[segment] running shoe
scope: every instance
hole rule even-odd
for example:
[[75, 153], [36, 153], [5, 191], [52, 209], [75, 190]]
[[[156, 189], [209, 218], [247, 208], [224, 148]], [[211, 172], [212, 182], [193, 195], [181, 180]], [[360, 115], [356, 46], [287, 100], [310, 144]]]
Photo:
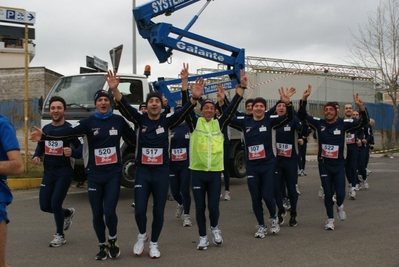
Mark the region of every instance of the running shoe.
[[197, 250], [206, 250], [209, 245], [209, 241], [207, 237], [208, 236], [200, 236], [200, 238], [199, 242], [197, 246]]
[[183, 213], [183, 205], [178, 204], [176, 208], [176, 212], [175, 214], [177, 218], [181, 218], [181, 217]]
[[149, 257], [154, 259], [159, 258], [160, 258], [161, 254], [158, 248], [158, 244], [156, 243], [150, 242], [149, 249]]
[[351, 200], [355, 200], [356, 198], [356, 192], [354, 187], [352, 188], [351, 189], [349, 193], [349, 196]]
[[107, 259], [108, 251], [108, 245], [106, 244], [102, 244], [98, 247], [100, 247], [100, 251], [97, 254], [95, 258], [95, 260], [102, 260], [102, 261]]
[[372, 171], [370, 171], [370, 170], [366, 168], [367, 177], [370, 173], [372, 173]]
[[255, 238], [264, 238], [267, 234], [267, 227], [265, 226], [258, 226], [258, 229], [256, 233], [255, 234]]
[[134, 254], [139, 256], [143, 254], [144, 250], [145, 243], [148, 239], [148, 237], [147, 233], [143, 234], [139, 234], [137, 238], [137, 240], [133, 248], [133, 250]]
[[336, 220], [332, 219], [328, 219], [326, 222], [325, 226], [325, 230], [333, 230], [335, 229], [334, 222]]
[[366, 189], [368, 189], [369, 188], [369, 184], [368, 184], [367, 180], [364, 180], [363, 184], [363, 188]]
[[230, 190], [229, 192], [229, 190], [225, 190], [224, 196], [224, 200], [227, 201], [231, 200]]
[[283, 200], [283, 206], [285, 210], [289, 210], [291, 207], [291, 205], [289, 199], [285, 198]]
[[271, 227], [270, 232], [273, 234], [275, 234], [279, 232], [280, 231], [280, 227], [279, 223], [278, 218], [273, 218], [275, 219], [270, 219]]
[[297, 214], [296, 212], [291, 212], [290, 215], [289, 225], [290, 227], [294, 227], [297, 226], [297, 222], [296, 218]]
[[299, 196], [301, 194], [299, 190], [298, 184], [296, 184], [296, 191]]
[[344, 205], [342, 204], [341, 206], [335, 205], [337, 209], [338, 218], [342, 221], [344, 221], [346, 218], [346, 212], [344, 210]]
[[302, 169], [298, 171], [298, 176], [303, 176], [303, 170]]
[[50, 242], [49, 247], [59, 247], [66, 243], [66, 240], [64, 236], [57, 233], [54, 236], [53, 240]]
[[188, 214], [184, 214], [183, 217], [183, 226], [186, 227], [191, 227], [192, 225], [192, 223], [189, 215]]
[[280, 211], [279, 209], [278, 214], [278, 220], [280, 225], [282, 225], [284, 222], [284, 218], [286, 215], [286, 214], [285, 210]]
[[108, 254], [110, 258], [115, 258], [119, 257], [120, 253], [120, 251], [116, 237], [115, 239], [110, 239], [108, 240], [109, 246], [109, 250]]
[[72, 224], [72, 220], [75, 214], [75, 209], [73, 208], [69, 208], [67, 209], [70, 213], [70, 215], [65, 217], [64, 220], [64, 225], [63, 229], [64, 231], [68, 230], [71, 226]]
[[307, 176], [307, 172], [306, 174], [305, 170], [302, 170], [302, 172], [303, 176]]
[[318, 192], [318, 196], [319, 198], [323, 198], [324, 196], [324, 190], [322, 186], [320, 186], [320, 188]]
[[221, 237], [221, 232], [218, 228], [217, 226], [215, 227], [211, 227], [211, 232], [213, 240], [213, 243], [217, 245], [221, 245], [223, 242], [222, 235]]
[[360, 188], [360, 184], [357, 183], [355, 187], [355, 190], [358, 191], [359, 191], [361, 187]]

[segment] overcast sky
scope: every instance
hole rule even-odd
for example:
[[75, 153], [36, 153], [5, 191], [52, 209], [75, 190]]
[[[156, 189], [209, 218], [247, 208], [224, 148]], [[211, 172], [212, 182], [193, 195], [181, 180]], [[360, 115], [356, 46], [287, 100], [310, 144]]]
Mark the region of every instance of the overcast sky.
[[[348, 64], [346, 58], [351, 40], [351, 31], [357, 33], [359, 25], [365, 25], [369, 12], [375, 12], [379, 4], [379, 0], [339, 0], [331, 1], [309, 0], [296, 1], [292, 0], [216, 0], [211, 2], [190, 30], [195, 33], [240, 48], [245, 48], [246, 56], [254, 56], [337, 64]], [[64, 75], [76, 74], [80, 67], [86, 65], [86, 56], [96, 56], [110, 63], [109, 50], [121, 44], [124, 46], [119, 72], [132, 73], [132, 19], [132, 0], [115, 0], [111, 1], [83, 0], [54, 1], [44, 0], [2, 0], [1, 6], [25, 9], [36, 13], [36, 23], [34, 27], [36, 31], [36, 54], [30, 66], [42, 66]], [[152, 65], [152, 80], [159, 76], [176, 78], [184, 61], [190, 63], [190, 72], [195, 73], [197, 68], [216, 68], [216, 62], [203, 60], [175, 50], [171, 65], [167, 63], [160, 64], [146, 40], [137, 33], [137, 72], [141, 75], [146, 64]], [[169, 17], [160, 16], [153, 19], [157, 22], [168, 22], [179, 28], [184, 28], [206, 2], [202, 0], [192, 5], [177, 11]], [[144, 0], [136, 0], [136, 7], [150, 1]]]

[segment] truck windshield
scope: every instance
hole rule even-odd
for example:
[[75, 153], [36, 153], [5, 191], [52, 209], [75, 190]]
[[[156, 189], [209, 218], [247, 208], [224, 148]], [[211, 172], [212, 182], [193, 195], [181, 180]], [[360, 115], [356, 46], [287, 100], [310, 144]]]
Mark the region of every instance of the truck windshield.
[[[49, 110], [49, 105], [48, 100], [53, 96], [59, 96], [65, 99], [67, 106], [73, 108], [86, 109], [89, 111], [95, 108], [94, 95], [100, 89], [108, 91], [108, 87], [103, 74], [93, 75], [84, 75], [68, 76], [60, 78], [51, 90], [44, 106], [44, 110]], [[130, 104], [137, 105], [144, 101], [143, 84], [142, 80], [135, 78], [122, 75], [120, 78], [120, 82], [118, 88]]]
[[[77, 107], [90, 109], [95, 107], [94, 101], [94, 95], [97, 90], [103, 89], [106, 82], [103, 73], [98, 75], [84, 75], [63, 77], [59, 79], [50, 92], [50, 94], [47, 99], [49, 99], [53, 96], [59, 96], [64, 98], [68, 106], [72, 107]], [[48, 110], [49, 106], [49, 102], [45, 102], [44, 110]]]

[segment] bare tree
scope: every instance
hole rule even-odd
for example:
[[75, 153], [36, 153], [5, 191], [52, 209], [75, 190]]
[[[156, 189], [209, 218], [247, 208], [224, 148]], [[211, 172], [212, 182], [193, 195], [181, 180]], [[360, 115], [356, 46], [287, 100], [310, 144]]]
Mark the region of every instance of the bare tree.
[[350, 49], [350, 57], [351, 63], [360, 66], [364, 66], [370, 68], [375, 68], [378, 70], [375, 76], [376, 82], [380, 84], [384, 88], [391, 99], [393, 104], [394, 116], [391, 131], [391, 137], [387, 145], [391, 148], [395, 147], [396, 141], [396, 128], [399, 112], [397, 105], [397, 95], [399, 87], [398, 80], [399, 72], [398, 74], [399, 36], [399, 0], [381, 0], [376, 11], [368, 13], [368, 22], [364, 25], [360, 25], [358, 34], [352, 33], [353, 40]]

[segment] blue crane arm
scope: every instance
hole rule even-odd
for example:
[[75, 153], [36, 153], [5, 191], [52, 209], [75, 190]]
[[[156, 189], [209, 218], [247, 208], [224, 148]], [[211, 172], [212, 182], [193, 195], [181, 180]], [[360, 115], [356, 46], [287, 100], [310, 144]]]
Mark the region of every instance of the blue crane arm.
[[169, 15], [174, 12], [187, 6], [200, 1], [201, 0], [154, 0], [134, 8], [133, 13], [137, 26], [140, 31], [140, 27], [146, 28], [153, 23], [151, 19], [162, 14]]
[[[148, 41], [160, 63], [166, 62], [172, 54], [172, 50], [176, 50], [199, 57], [220, 63], [225, 65], [224, 70], [217, 72], [188, 77], [191, 82], [200, 76], [205, 79], [228, 75], [230, 80], [207, 85], [203, 94], [209, 94], [217, 91], [217, 83], [222, 83], [226, 90], [233, 89], [240, 79], [240, 70], [245, 68], [245, 50], [241, 48], [237, 48], [197, 34], [188, 31], [199, 16], [198, 13], [184, 30], [167, 23], [154, 23], [150, 19], [161, 14], [170, 14], [175, 11], [200, 0], [160, 0], [154, 1], [135, 8], [133, 12], [140, 35]], [[175, 79], [173, 80], [159, 80], [153, 83], [154, 89], [164, 94], [169, 101], [169, 105], [174, 106], [181, 98], [180, 91], [173, 92], [169, 90], [168, 86], [181, 83], [181, 79]], [[210, 0], [207, 0], [207, 6]]]

